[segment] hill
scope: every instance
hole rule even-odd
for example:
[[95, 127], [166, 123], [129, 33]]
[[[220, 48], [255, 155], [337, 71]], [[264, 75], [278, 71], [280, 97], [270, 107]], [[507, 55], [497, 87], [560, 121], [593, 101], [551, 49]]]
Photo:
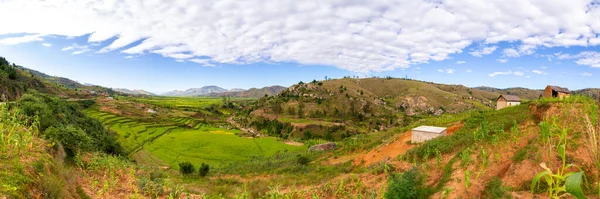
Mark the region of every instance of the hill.
[[229, 90], [216, 86], [203, 86], [205, 87], [197, 88], [191, 88], [184, 91], [177, 90], [168, 92], [161, 94], [163, 96], [204, 96], [213, 93], [221, 93], [226, 92]]
[[127, 89], [123, 88], [114, 88], [113, 90], [121, 93], [133, 95], [157, 95], [153, 93], [148, 91], [136, 89], [132, 90]]
[[[498, 97], [497, 93], [473, 89], [460, 85], [447, 85], [403, 79], [391, 78], [368, 78], [362, 79], [344, 78], [317, 82], [305, 83], [301, 82], [286, 89], [277, 95], [262, 98], [257, 105], [249, 108], [246, 115], [241, 115], [237, 118], [240, 122], [249, 124], [264, 134], [283, 137], [307, 139], [314, 138], [323, 138], [331, 140], [340, 139], [351, 135], [383, 130], [396, 126], [404, 126], [422, 117], [437, 116], [446, 113], [458, 113], [470, 110], [488, 110], [495, 106], [494, 100]], [[306, 134], [307, 129], [310, 133]]]
[[489, 87], [481, 86], [483, 87], [476, 87], [472, 88], [475, 89], [494, 93], [501, 94], [517, 95], [518, 96], [522, 99], [529, 100], [531, 100], [539, 98], [539, 96], [543, 94], [543, 89], [531, 89], [518, 87], [512, 88], [501, 89]]
[[265, 96], [266, 95], [271, 96], [279, 94], [282, 91], [286, 89], [286, 87], [275, 85], [277, 86], [264, 87], [259, 89], [257, 88], [253, 88], [246, 90], [236, 90], [232, 89], [228, 92], [218, 93], [211, 93], [207, 95], [209, 96], [224, 96], [231, 97], [252, 98], [260, 98]]
[[56, 95], [65, 96], [73, 94], [73, 92], [50, 83], [42, 78], [32, 73], [23, 70], [23, 67], [18, 65], [9, 63], [4, 57], [0, 57], [0, 102], [5, 101], [12, 101], [17, 99], [24, 95], [27, 91], [32, 89], [40, 92], [56, 94]]

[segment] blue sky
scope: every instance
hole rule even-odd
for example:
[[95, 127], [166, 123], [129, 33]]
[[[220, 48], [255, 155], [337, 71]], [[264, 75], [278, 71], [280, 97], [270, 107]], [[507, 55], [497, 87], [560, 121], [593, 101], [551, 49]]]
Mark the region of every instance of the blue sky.
[[151, 4], [143, 1], [107, 2], [90, 0], [83, 2], [59, 1], [6, 1], [0, 8], [0, 24], [7, 28], [0, 31], [0, 55], [18, 64], [52, 75], [65, 77], [81, 82], [116, 88], [143, 89], [154, 93], [210, 85], [216, 85], [226, 88], [247, 88], [275, 85], [289, 86], [300, 81], [348, 76], [383, 76], [404, 77], [441, 83], [475, 86], [542, 88], [549, 84], [565, 86], [574, 89], [600, 87], [600, 81], [595, 80], [600, 74], [600, 8], [591, 1], [550, 1], [544, 4], [523, 0], [511, 2], [501, 1], [484, 1], [466, 4], [452, 1], [401, 1], [390, 3], [385, 1], [355, 2], [323, 1], [319, 3], [288, 1], [259, 1], [245, 5], [236, 1], [213, 1], [191, 2], [156, 1]]

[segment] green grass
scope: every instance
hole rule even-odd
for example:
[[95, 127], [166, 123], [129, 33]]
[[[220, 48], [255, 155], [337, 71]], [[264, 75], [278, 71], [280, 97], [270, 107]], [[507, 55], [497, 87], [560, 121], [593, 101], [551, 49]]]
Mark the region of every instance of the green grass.
[[265, 158], [285, 152], [293, 153], [306, 151], [306, 146], [291, 146], [279, 141], [275, 138], [247, 138], [235, 136], [241, 131], [235, 129], [231, 130], [216, 127], [200, 123], [190, 118], [172, 118], [171, 121], [177, 124], [184, 124], [190, 128], [174, 125], [139, 122], [133, 119], [88, 109], [86, 114], [99, 119], [103, 124], [118, 134], [121, 142], [127, 153], [134, 154], [139, 153], [138, 163], [151, 165], [160, 164], [166, 164], [175, 168], [180, 161], [190, 161], [193, 165], [198, 165], [204, 162], [209, 164], [213, 167], [220, 167]]
[[[219, 106], [223, 104], [223, 99], [218, 97], [175, 97], [155, 96], [150, 97], [146, 97], [142, 98], [138, 97], [122, 97], [128, 100], [147, 104], [151, 104], [160, 107], [182, 109], [196, 109], [200, 108], [200, 109], [209, 107], [213, 105], [217, 105]], [[233, 98], [229, 101], [243, 101], [254, 100], [256, 99], [244, 98]]]
[[298, 151], [305, 151], [306, 147], [300, 147], [288, 145], [278, 141], [274, 138], [244, 138], [234, 135], [232, 131], [220, 129], [212, 129], [208, 128], [199, 130], [177, 129], [166, 135], [162, 136], [146, 146], [145, 149], [165, 162], [173, 166], [182, 161], [191, 161], [194, 165], [198, 165], [203, 162], [218, 167], [229, 165], [230, 163], [243, 162], [247, 162], [260, 157], [266, 157], [271, 156], [279, 152], [287, 151], [291, 152]]

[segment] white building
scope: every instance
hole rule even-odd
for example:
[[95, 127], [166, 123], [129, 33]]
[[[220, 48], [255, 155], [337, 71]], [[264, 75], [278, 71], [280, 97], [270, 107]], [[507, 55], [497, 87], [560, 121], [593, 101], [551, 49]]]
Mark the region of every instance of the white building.
[[412, 129], [412, 143], [419, 143], [436, 138], [437, 137], [446, 135], [446, 128], [441, 127], [427, 126], [422, 126]]

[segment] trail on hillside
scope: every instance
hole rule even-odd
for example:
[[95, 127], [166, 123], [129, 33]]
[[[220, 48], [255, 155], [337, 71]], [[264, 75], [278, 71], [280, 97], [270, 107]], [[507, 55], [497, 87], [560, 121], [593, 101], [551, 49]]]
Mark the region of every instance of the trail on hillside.
[[[403, 154], [410, 149], [418, 145], [411, 144], [412, 131], [408, 131], [399, 135], [394, 142], [379, 148], [374, 149], [363, 155], [359, 157], [353, 161], [353, 165], [359, 165], [363, 164], [367, 166], [386, 160], [391, 160]], [[462, 123], [458, 123], [447, 128], [447, 136], [451, 135], [458, 130], [465, 124]]]

